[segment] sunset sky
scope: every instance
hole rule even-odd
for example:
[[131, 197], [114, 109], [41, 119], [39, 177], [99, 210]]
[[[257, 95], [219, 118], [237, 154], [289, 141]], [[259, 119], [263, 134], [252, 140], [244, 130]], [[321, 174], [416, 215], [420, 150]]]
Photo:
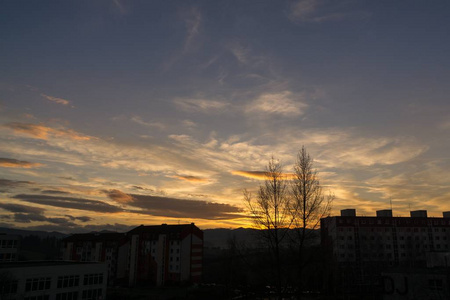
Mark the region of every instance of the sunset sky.
[[395, 216], [409, 216], [409, 210], [427, 209], [429, 216], [440, 217], [450, 206], [450, 1], [333, 1], [319, 0], [285, 1], [0, 1], [0, 226], [74, 232], [97, 230], [125, 230], [133, 225], [195, 223], [202, 229], [219, 227], [232, 228], [249, 225], [244, 212], [242, 189], [255, 190], [261, 182], [261, 173], [272, 155], [282, 161], [285, 172], [291, 172], [297, 151], [304, 145], [314, 160], [325, 193], [332, 191], [335, 195], [333, 214], [344, 208], [356, 208], [359, 215], [375, 215], [375, 210], [390, 208], [391, 199]]

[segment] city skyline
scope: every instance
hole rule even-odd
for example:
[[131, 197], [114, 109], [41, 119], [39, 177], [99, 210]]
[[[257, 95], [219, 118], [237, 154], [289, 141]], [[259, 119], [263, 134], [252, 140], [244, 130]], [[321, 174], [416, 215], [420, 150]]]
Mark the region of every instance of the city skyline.
[[264, 169], [272, 155], [283, 163], [285, 172], [290, 173], [298, 152], [303, 145], [313, 158], [325, 193], [335, 193], [332, 215], [346, 208], [356, 208], [358, 215], [374, 216], [377, 210], [393, 208], [394, 216], [409, 216], [409, 210], [427, 210], [429, 216], [439, 217], [450, 208], [450, 103], [449, 99], [450, 33], [450, 4], [445, 1], [372, 2], [356, 1], [335, 2], [322, 0], [286, 1], [158, 1], [152, 2], [115, 0], [96, 2], [9, 1], [1, 3], [0, 134], [0, 226], [72, 232], [107, 229], [122, 231], [139, 224], [194, 223], [202, 229], [247, 227], [252, 224], [246, 217], [242, 190], [255, 191], [262, 182]]

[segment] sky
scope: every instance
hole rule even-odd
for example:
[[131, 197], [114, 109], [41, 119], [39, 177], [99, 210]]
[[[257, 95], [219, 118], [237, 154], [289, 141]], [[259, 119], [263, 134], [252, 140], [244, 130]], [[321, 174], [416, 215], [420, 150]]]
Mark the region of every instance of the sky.
[[262, 182], [262, 172], [272, 156], [282, 163], [286, 173], [291, 173], [298, 151], [304, 146], [313, 159], [325, 194], [334, 193], [333, 215], [346, 208], [356, 208], [358, 215], [372, 216], [378, 210], [392, 208], [394, 216], [409, 216], [409, 210], [427, 210], [429, 216], [439, 217], [450, 208], [450, 1], [332, 1], [322, 0], [280, 1], [251, 0], [247, 1], [17, 1], [0, 1], [0, 226], [68, 232], [84, 232], [104, 229], [121, 231], [140, 224], [181, 224], [193, 222], [201, 228], [233, 228], [250, 226], [245, 209], [243, 190], [255, 191]]

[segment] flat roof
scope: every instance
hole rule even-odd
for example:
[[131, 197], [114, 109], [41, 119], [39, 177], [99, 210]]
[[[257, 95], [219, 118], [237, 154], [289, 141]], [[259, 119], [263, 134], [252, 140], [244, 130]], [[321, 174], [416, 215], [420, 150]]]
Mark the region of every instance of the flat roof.
[[60, 260], [62, 261], [25, 261], [5, 262], [1, 262], [0, 265], [0, 269], [8, 268], [12, 268], [35, 267], [56, 266], [71, 265], [85, 265], [104, 264], [100, 262], [88, 262], [68, 261], [64, 261]]

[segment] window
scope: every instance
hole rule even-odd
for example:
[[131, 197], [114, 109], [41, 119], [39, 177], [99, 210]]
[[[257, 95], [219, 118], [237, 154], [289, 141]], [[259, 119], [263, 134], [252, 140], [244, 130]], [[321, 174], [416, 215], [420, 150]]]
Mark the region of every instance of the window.
[[90, 290], [84, 290], [82, 293], [82, 300], [95, 300], [101, 297], [102, 295], [102, 289], [94, 289]]
[[76, 291], [72, 292], [60, 293], [56, 294], [56, 300], [77, 300], [78, 298], [78, 293], [79, 292]]
[[101, 273], [96, 273], [94, 274], [88, 274], [84, 275], [84, 279], [83, 284], [85, 285], [89, 285], [102, 284], [103, 282], [103, 274]]
[[49, 300], [49, 295], [40, 295], [38, 296], [33, 296], [25, 297], [22, 299], [27, 300]]
[[25, 289], [27, 291], [38, 291], [50, 289], [51, 279], [50, 277], [43, 277], [39, 278], [30, 278], [26, 280], [26, 284]]
[[443, 288], [443, 283], [442, 279], [429, 279], [428, 282], [430, 291], [431, 290], [442, 290]]
[[2, 285], [1, 290], [2, 288], [2, 294], [13, 294], [17, 292], [17, 290], [18, 280], [9, 280], [7, 281], [3, 281], [1, 285]]
[[79, 275], [71, 275], [69, 276], [59, 276], [58, 279], [57, 284], [57, 288], [63, 288], [70, 287], [79, 286]]

